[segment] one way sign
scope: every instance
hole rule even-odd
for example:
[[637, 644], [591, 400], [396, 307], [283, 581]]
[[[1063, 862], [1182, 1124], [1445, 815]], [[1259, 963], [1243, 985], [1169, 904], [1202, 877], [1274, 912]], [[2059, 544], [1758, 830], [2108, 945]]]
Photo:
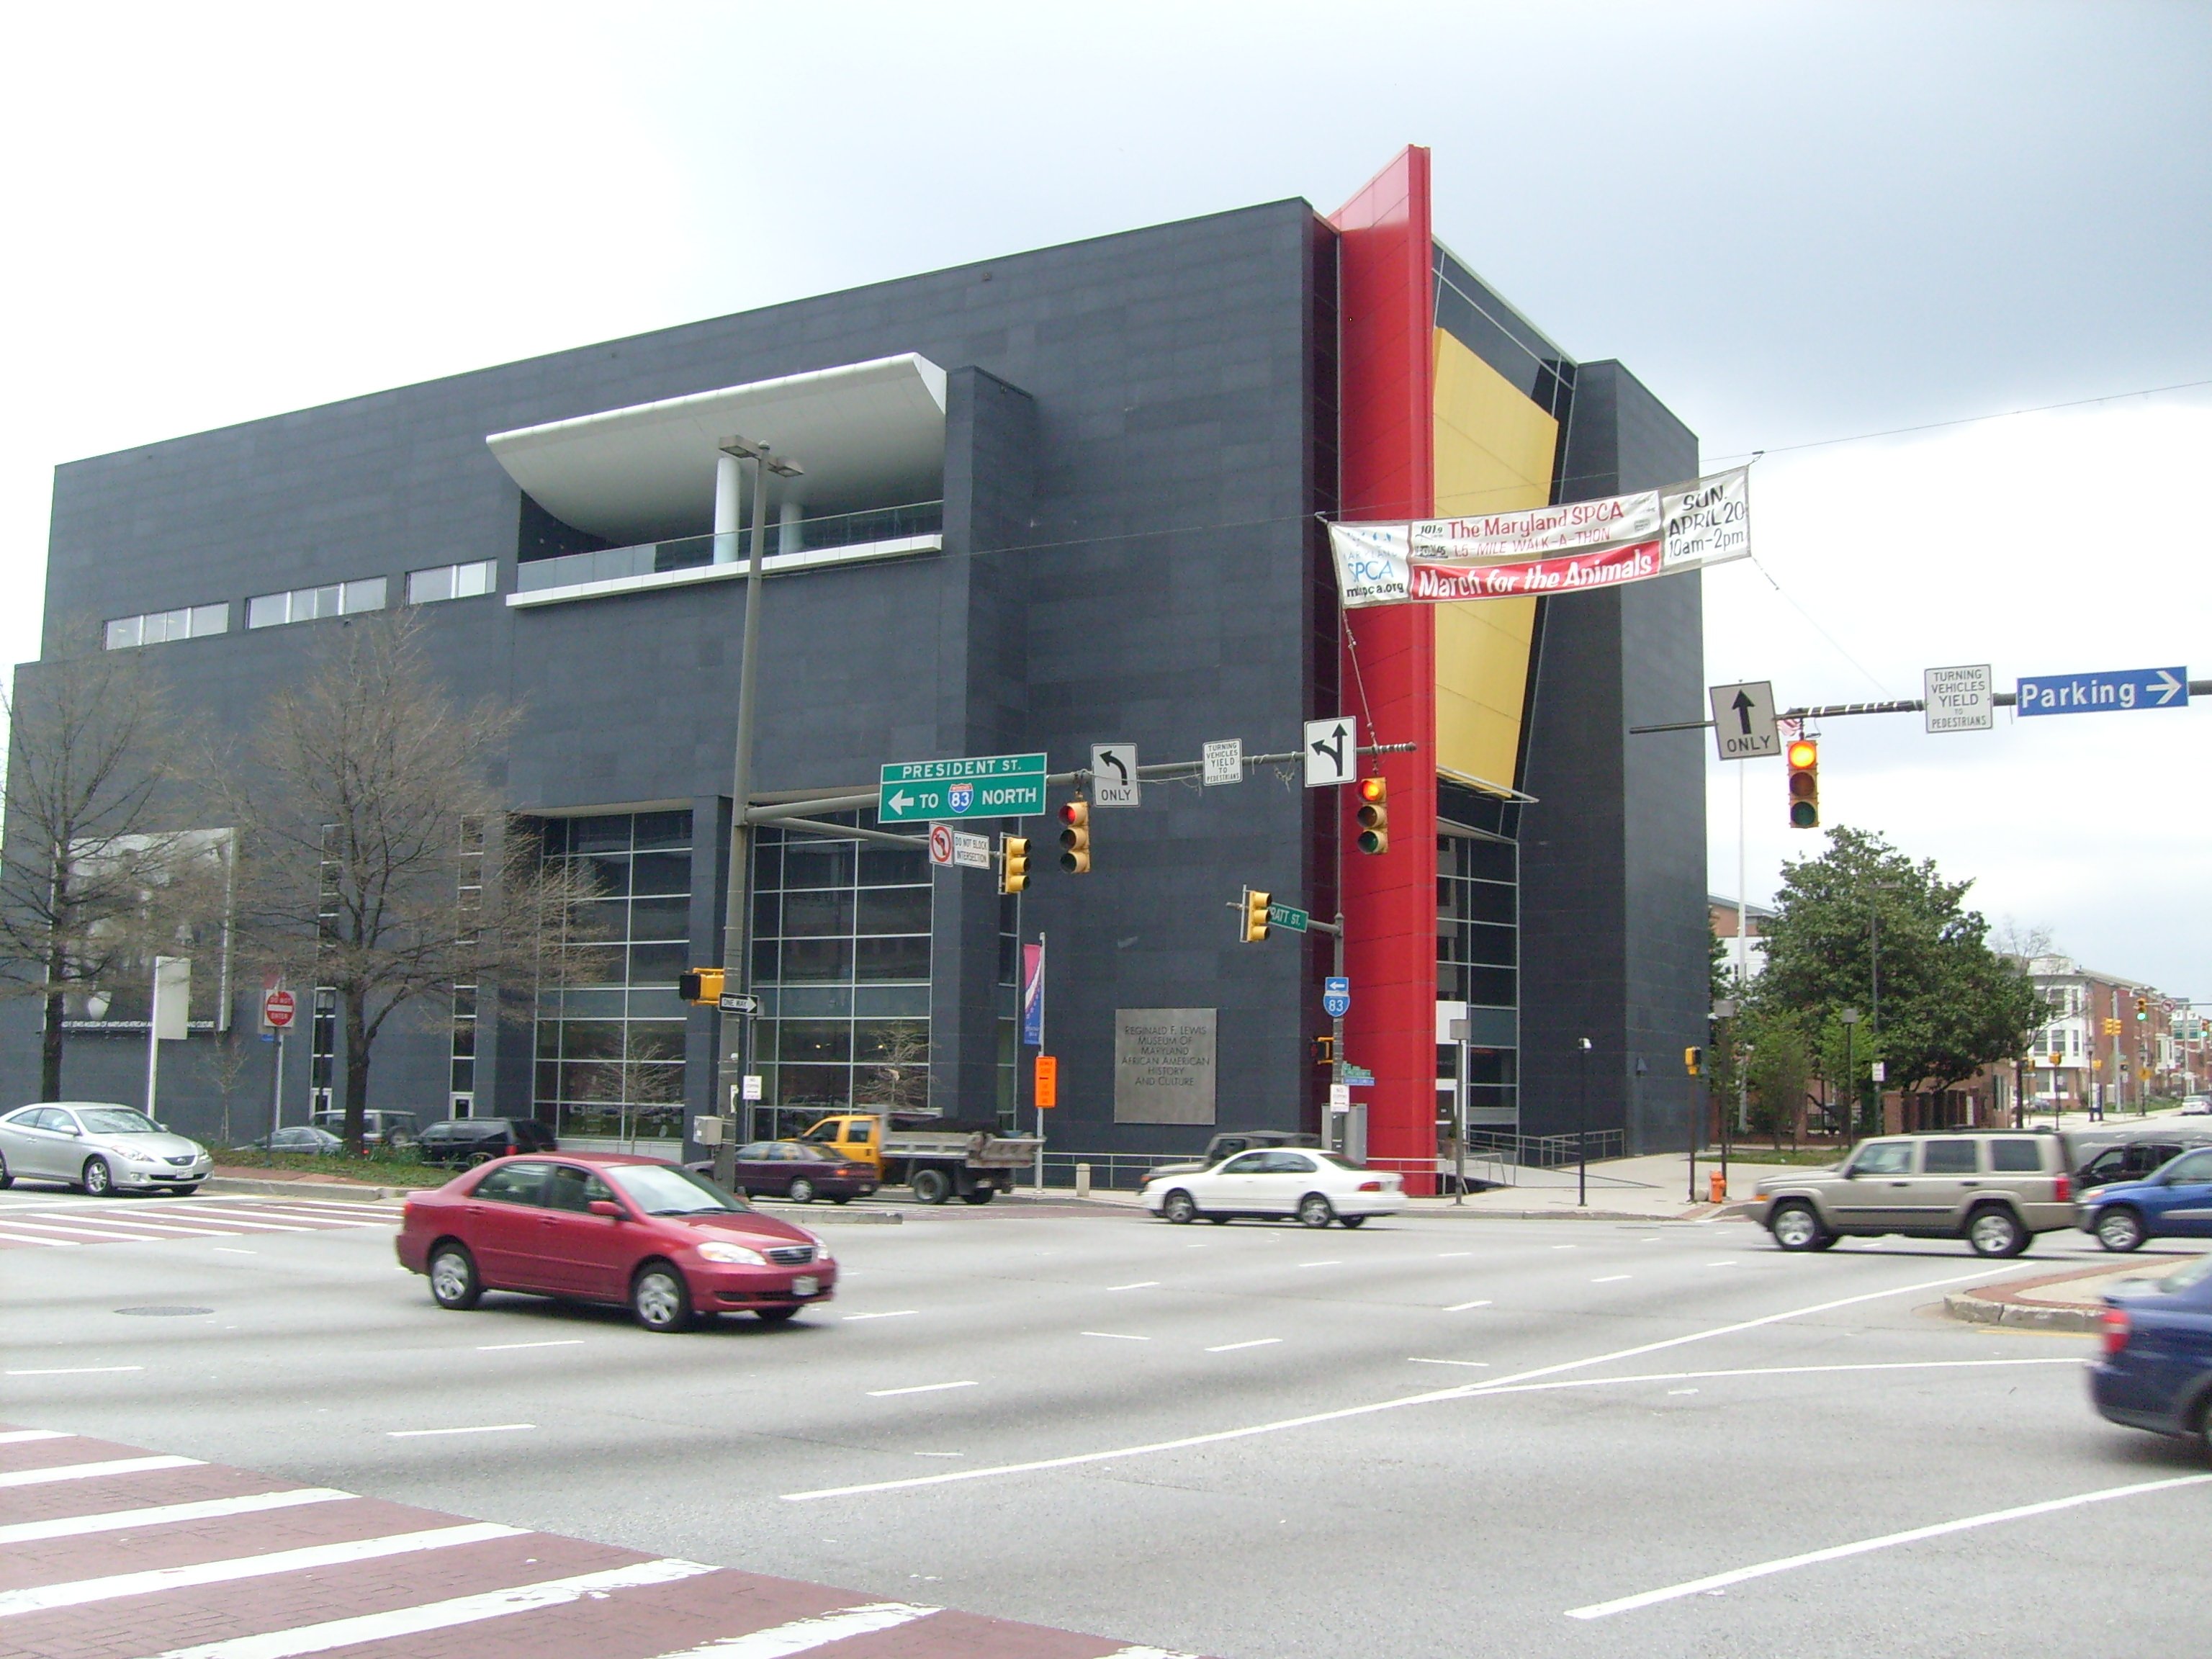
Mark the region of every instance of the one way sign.
[[1311, 787], [1340, 785], [1352, 781], [1358, 765], [1357, 721], [1350, 716], [1306, 721], [1304, 729], [1304, 787]]
[[1779, 754], [1780, 746], [1776, 725], [1776, 706], [1771, 682], [1757, 682], [1709, 688], [1718, 757], [1724, 761], [1742, 760]]

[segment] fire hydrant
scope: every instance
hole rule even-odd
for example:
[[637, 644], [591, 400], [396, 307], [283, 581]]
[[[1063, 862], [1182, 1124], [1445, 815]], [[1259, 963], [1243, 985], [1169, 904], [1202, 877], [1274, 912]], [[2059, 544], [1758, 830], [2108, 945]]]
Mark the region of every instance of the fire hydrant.
[[1717, 1170], [1709, 1171], [1709, 1201], [1717, 1205], [1723, 1203], [1727, 1200], [1727, 1181], [1723, 1172]]

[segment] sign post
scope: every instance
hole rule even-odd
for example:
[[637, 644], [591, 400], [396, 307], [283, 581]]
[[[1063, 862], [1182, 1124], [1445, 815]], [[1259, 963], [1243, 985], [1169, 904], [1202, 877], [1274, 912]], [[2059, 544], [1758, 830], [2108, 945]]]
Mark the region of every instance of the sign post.
[[272, 972], [264, 975], [261, 1015], [262, 1026], [274, 1035], [270, 1135], [273, 1152], [275, 1133], [282, 1127], [282, 1093], [286, 1033], [295, 1015], [295, 1002], [291, 994], [283, 988], [282, 975]]

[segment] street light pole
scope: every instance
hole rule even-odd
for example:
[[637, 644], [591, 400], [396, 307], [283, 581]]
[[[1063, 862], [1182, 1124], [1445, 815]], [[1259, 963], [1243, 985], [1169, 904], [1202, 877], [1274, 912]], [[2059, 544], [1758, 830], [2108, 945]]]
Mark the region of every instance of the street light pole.
[[1577, 1140], [1578, 1168], [1578, 1207], [1587, 1206], [1587, 1066], [1592, 1046], [1590, 1038], [1577, 1038], [1578, 1067], [1578, 1121]]
[[[769, 446], [733, 437], [720, 446], [723, 453], [753, 461], [753, 495], [733, 764], [732, 820], [722, 953], [726, 989], [744, 993], [750, 990], [750, 827], [747, 822], [756, 711], [764, 548], [766, 479], [770, 472], [786, 479], [800, 476], [800, 469], [790, 461], [772, 456]], [[751, 1054], [752, 1016], [738, 1013], [736, 1031], [721, 1030], [712, 1103], [725, 1123], [715, 1159], [716, 1178], [726, 1188], [734, 1182], [738, 1096]], [[750, 1131], [750, 1105], [744, 1109]]]
[[1855, 1028], [1861, 1017], [1856, 1008], [1845, 1007], [1837, 1016], [1844, 1027], [1846, 1036], [1846, 1076], [1845, 1080], [1848, 1117], [1845, 1124], [1844, 1149], [1847, 1152], [1850, 1136], [1855, 1133], [1860, 1114], [1860, 1103], [1856, 1084], [1854, 1053]]

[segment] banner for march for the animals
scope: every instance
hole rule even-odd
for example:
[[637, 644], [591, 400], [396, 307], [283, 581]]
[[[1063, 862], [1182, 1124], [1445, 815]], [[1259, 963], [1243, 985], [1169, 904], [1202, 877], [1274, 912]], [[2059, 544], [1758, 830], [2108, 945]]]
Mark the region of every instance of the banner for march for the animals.
[[1613, 586], [1749, 556], [1748, 468], [1740, 468], [1666, 489], [1563, 504], [1522, 512], [1425, 521], [1332, 524], [1329, 530], [1343, 603], [1348, 607], [1539, 595]]

